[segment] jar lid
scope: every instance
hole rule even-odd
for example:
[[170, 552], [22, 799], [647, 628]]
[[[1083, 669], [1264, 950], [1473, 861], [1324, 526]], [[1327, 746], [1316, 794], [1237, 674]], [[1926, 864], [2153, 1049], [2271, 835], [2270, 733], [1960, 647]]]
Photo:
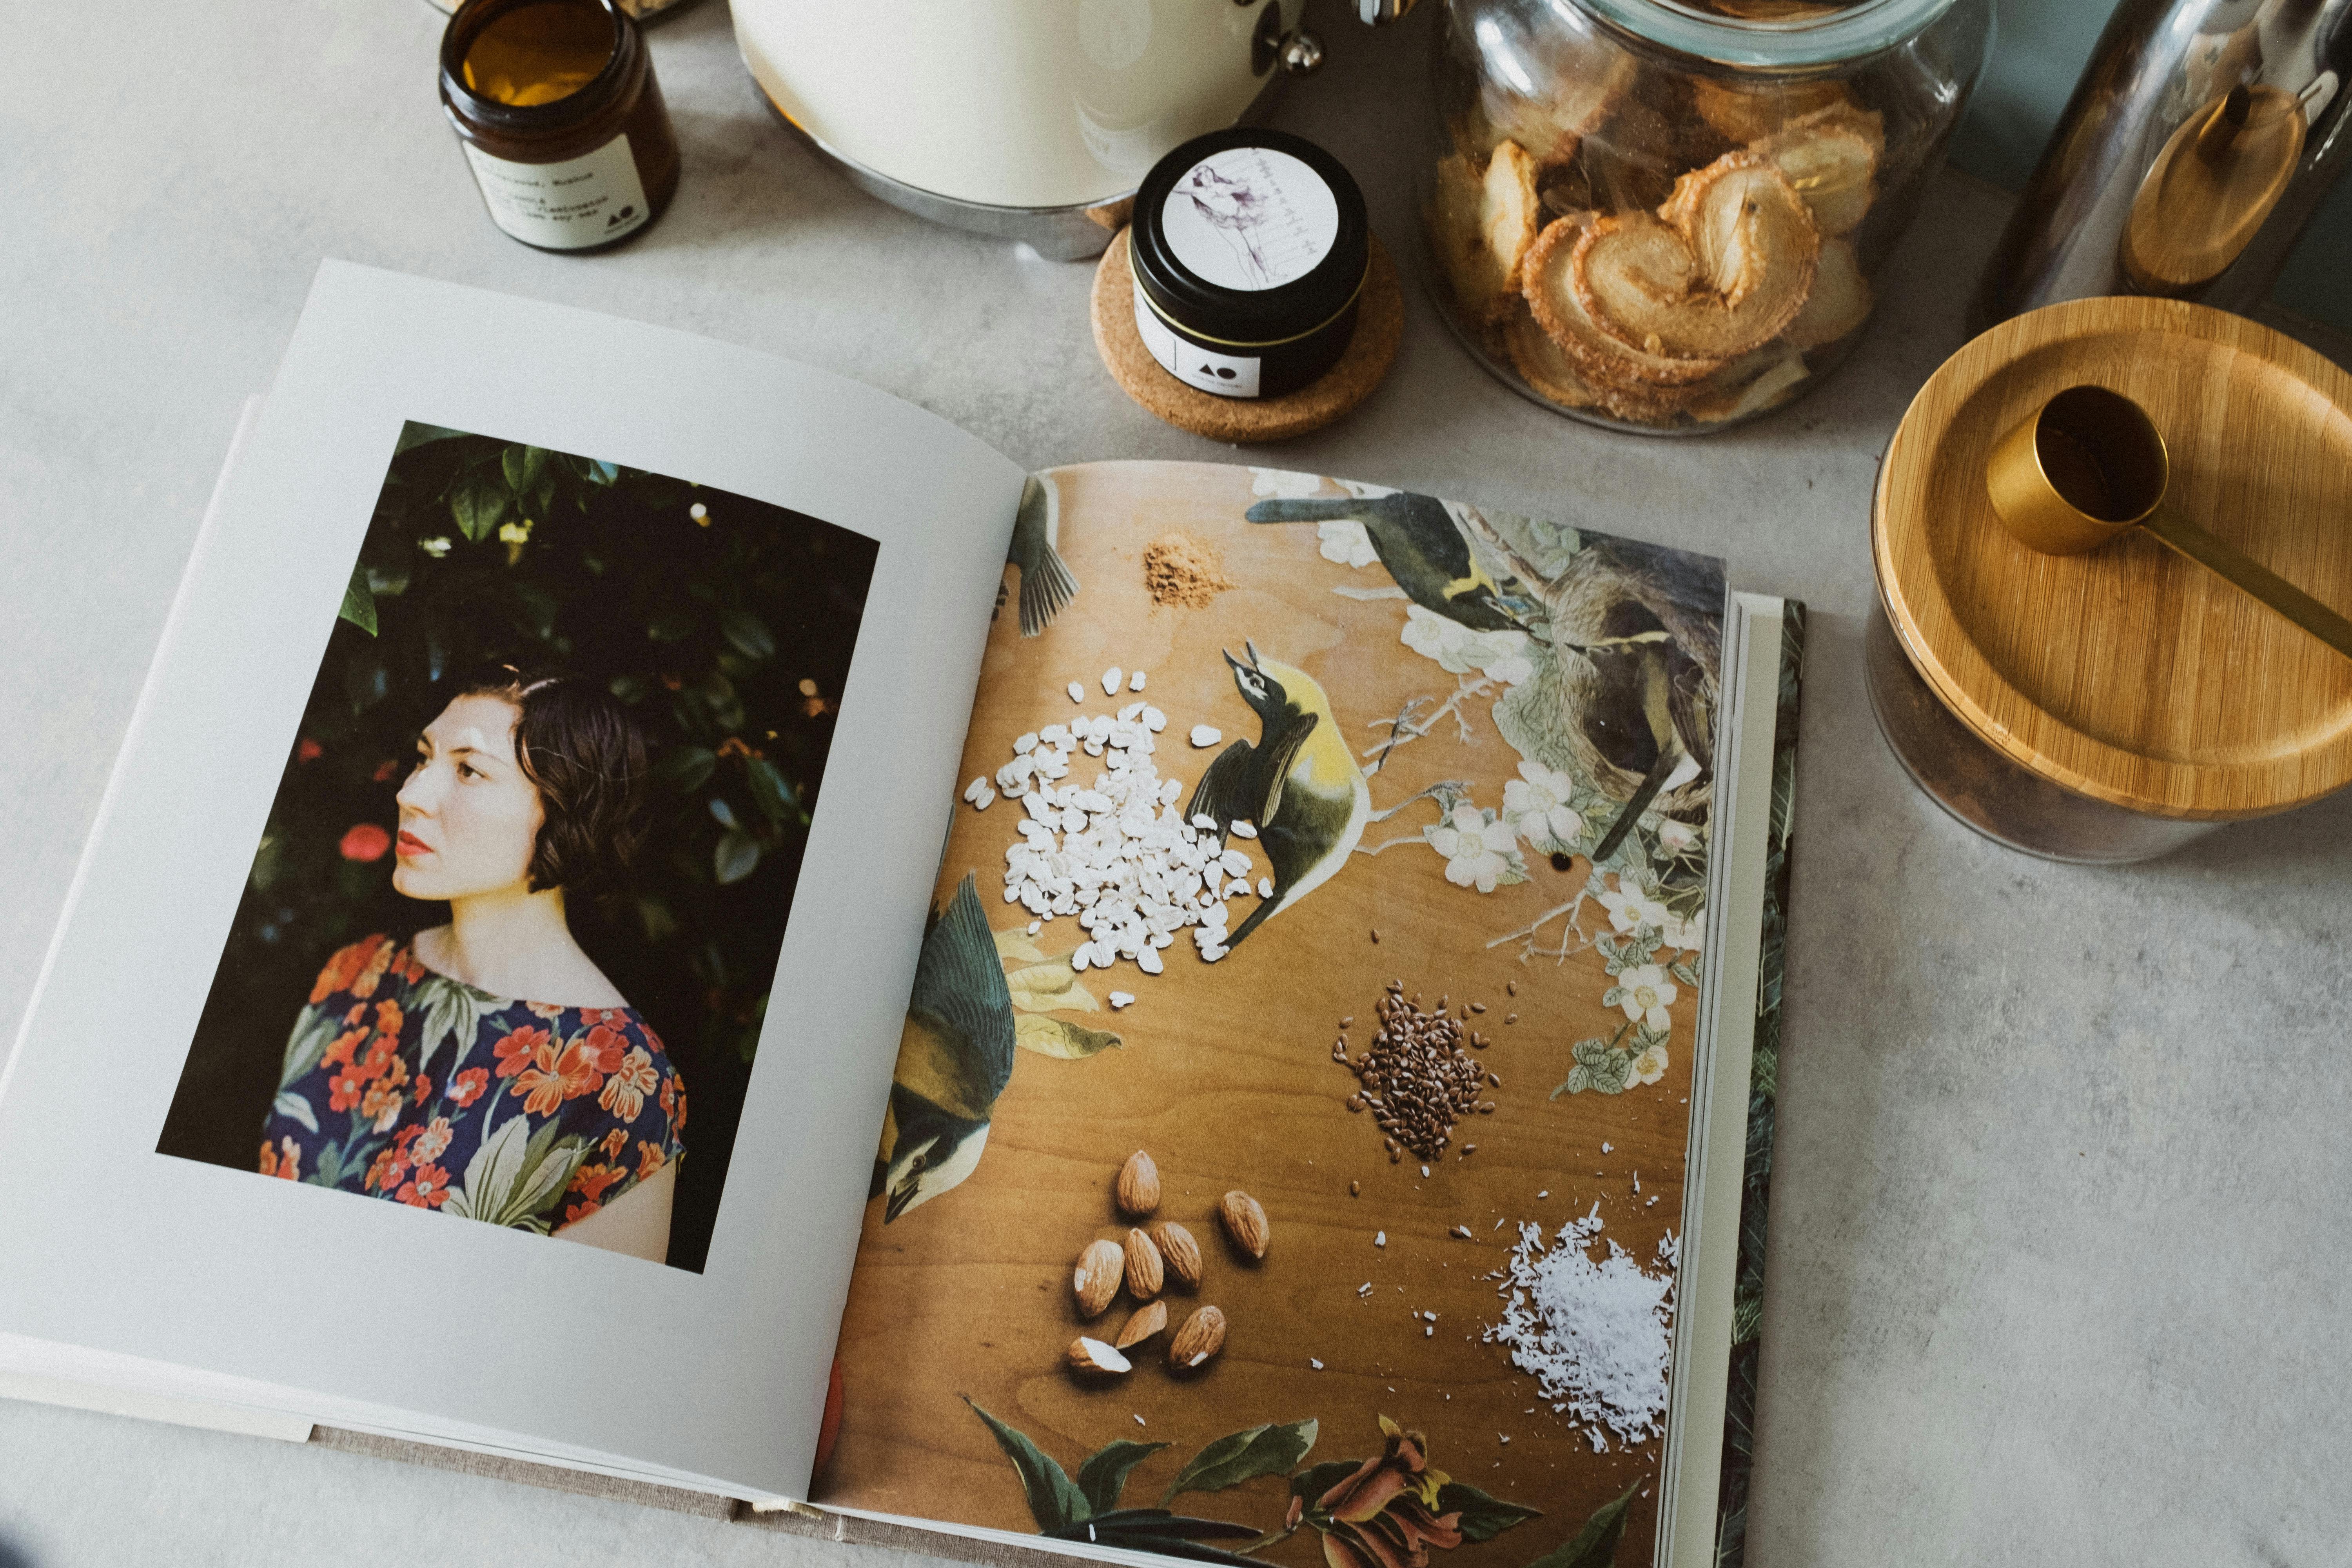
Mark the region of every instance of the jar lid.
[[2011, 537], [1991, 509], [1986, 473], [1994, 443], [2061, 390], [2090, 383], [2141, 404], [2168, 444], [2172, 476], [2164, 503], [2335, 609], [2352, 609], [2352, 376], [2305, 345], [2235, 315], [2180, 301], [2112, 297], [2060, 303], [2003, 322], [1956, 353], [1918, 392], [1888, 446], [1874, 510], [1873, 550], [1881, 598], [1912, 662], [1948, 708], [1990, 745], [2053, 784], [2156, 816], [2220, 820], [2257, 816], [2308, 803], [2352, 782], [2352, 662], [2209, 571], [2137, 533], [2080, 556], [2041, 555]]
[[1239, 127], [1202, 135], [1180, 145], [1155, 164], [1138, 189], [1129, 237], [1134, 274], [1149, 302], [1175, 325], [1211, 342], [1264, 347], [1312, 331], [1340, 313], [1360, 292], [1369, 266], [1369, 226], [1361, 192], [1337, 158], [1300, 136], [1272, 130]]
[[568, 0], [565, 7], [609, 29], [610, 48], [595, 76], [569, 95], [539, 103], [515, 104], [474, 89], [466, 68], [469, 52], [485, 33], [510, 15], [547, 2], [543, 0], [460, 0], [445, 29], [438, 53], [439, 89], [445, 103], [462, 106], [467, 118], [513, 136], [565, 132], [602, 109], [615, 97], [631, 65], [629, 47], [635, 22], [615, 0]]
[[1779, 17], [1742, 16], [1710, 9], [1702, 0], [1574, 0], [1575, 4], [1626, 33], [1692, 57], [1729, 66], [1769, 69], [1833, 64], [1861, 58], [1909, 40], [1952, 8], [1958, 0], [1838, 0], [1801, 7]]

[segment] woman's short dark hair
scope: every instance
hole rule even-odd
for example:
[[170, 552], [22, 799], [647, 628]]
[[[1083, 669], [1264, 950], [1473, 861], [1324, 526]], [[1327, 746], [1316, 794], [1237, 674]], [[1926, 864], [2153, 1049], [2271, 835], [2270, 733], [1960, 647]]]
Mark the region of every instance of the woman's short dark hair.
[[601, 683], [566, 671], [507, 665], [489, 668], [461, 686], [456, 696], [487, 695], [503, 699], [517, 708], [516, 751], [520, 766], [540, 791], [544, 816], [527, 873], [531, 891], [561, 887], [579, 896], [606, 897], [625, 891], [644, 834], [642, 819], [647, 772], [646, 743], [627, 709]]

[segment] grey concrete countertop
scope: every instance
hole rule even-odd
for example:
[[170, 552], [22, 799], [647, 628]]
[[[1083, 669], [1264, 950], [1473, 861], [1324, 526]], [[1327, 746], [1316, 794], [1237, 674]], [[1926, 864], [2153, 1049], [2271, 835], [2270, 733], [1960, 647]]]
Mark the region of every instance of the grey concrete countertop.
[[[1772, 420], [1703, 442], [1612, 438], [1522, 403], [1467, 360], [1415, 293], [1395, 375], [1350, 421], [1264, 458], [1718, 551], [1742, 583], [1812, 606], [1751, 1562], [1759, 1564], [2343, 1563], [2352, 1533], [2352, 1343], [2342, 1331], [2352, 1287], [2352, 796], [2215, 835], [2168, 859], [2124, 870], [2073, 869], [2017, 856], [1973, 836], [1914, 791], [1876, 735], [1862, 689], [1862, 629], [1873, 598], [1865, 514], [1877, 457], [1913, 389], [1961, 341], [1960, 307], [2004, 215], [2000, 197], [1948, 178], [1898, 258], [1872, 337], [1829, 387]], [[1118, 394], [1093, 355], [1085, 310], [1091, 270], [925, 225], [871, 202], [814, 163], [762, 109], [733, 54], [724, 5], [708, 0], [656, 30], [653, 49], [686, 151], [677, 205], [642, 241], [594, 259], [539, 254], [491, 228], [432, 97], [438, 15], [418, 0], [219, 0], [210, 5], [6, 5], [10, 89], [0, 106], [0, 1037], [12, 1038], [244, 395], [268, 386], [320, 258], [332, 256], [590, 307], [782, 353], [866, 380], [959, 422], [1029, 466], [1108, 456], [1236, 460], [1244, 455], [1156, 424]], [[866, 1550], [345, 1454], [0, 1401], [0, 1565], [302, 1561], [870, 1564]], [[1431, 7], [1387, 34], [1360, 29], [1332, 5], [1319, 17], [1332, 58], [1277, 113], [1349, 161], [1393, 251], [1411, 253], [1411, 168]]]

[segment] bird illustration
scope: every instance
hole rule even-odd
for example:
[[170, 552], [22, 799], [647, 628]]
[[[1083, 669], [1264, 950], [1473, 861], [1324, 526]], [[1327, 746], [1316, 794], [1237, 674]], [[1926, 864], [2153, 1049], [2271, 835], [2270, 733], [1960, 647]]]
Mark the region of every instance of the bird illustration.
[[1273, 869], [1273, 888], [1224, 943], [1235, 948], [1252, 931], [1330, 878], [1348, 861], [1370, 816], [1370, 791], [1364, 775], [1342, 738], [1323, 689], [1307, 672], [1263, 658], [1253, 643], [1245, 642], [1246, 665], [1224, 655], [1241, 695], [1262, 721], [1258, 744], [1237, 740], [1212, 761], [1194, 791], [1185, 815], [1211, 816], [1222, 837], [1235, 820], [1251, 822]]
[[1009, 989], [971, 874], [966, 875], [946, 907], [927, 922], [869, 1196], [884, 1195], [886, 1224], [962, 1183], [977, 1165], [986, 1142], [993, 1103], [1009, 1081], [1014, 1059], [1015, 1028]]
[[1244, 516], [1252, 523], [1282, 523], [1348, 520], [1360, 522], [1389, 574], [1412, 601], [1475, 630], [1529, 629], [1513, 612], [1503, 588], [1480, 563], [1447, 502], [1428, 496], [1402, 491], [1368, 499], [1268, 500], [1251, 506]]
[[1643, 813], [1654, 808], [1685, 816], [1709, 804], [1725, 581], [1719, 562], [1594, 532], [1557, 577], [1545, 577], [1478, 510], [1460, 508], [1465, 525], [1543, 606], [1562, 677], [1565, 731], [1581, 771], [1622, 806], [1591, 854], [1596, 865], [1612, 855]]
[[1076, 595], [1080, 586], [1058, 552], [1058, 489], [1051, 477], [1033, 474], [1027, 479], [1017, 511], [1007, 560], [1020, 573], [1019, 625], [1024, 638], [1039, 635]]

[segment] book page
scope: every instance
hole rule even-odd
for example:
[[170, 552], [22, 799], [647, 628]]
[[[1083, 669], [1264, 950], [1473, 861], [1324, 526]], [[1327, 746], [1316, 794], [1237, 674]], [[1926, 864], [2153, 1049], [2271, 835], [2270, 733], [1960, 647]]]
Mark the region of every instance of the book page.
[[798, 1491], [808, 1473], [837, 1317], [982, 647], [1024, 476], [982, 443], [884, 394], [773, 358], [623, 321], [329, 263], [264, 408], [200, 541], [0, 1093], [0, 1336], [200, 1373], [237, 1397], [300, 1399], [365, 1424], [626, 1463], [757, 1493]]
[[970, 787], [947, 844], [841, 1335], [842, 1417], [812, 1495], [826, 1506], [1043, 1536], [1053, 1544], [1342, 1568], [1429, 1560], [1521, 1568], [1588, 1531], [1645, 1561], [1654, 1541], [1710, 873], [1727, 591], [1720, 562], [1439, 500], [1276, 469], [1137, 463], [1066, 468], [1040, 477], [1013, 546], [1024, 576], [1066, 574], [1072, 595], [1034, 637], [1003, 616], [993, 627], [960, 777]]

